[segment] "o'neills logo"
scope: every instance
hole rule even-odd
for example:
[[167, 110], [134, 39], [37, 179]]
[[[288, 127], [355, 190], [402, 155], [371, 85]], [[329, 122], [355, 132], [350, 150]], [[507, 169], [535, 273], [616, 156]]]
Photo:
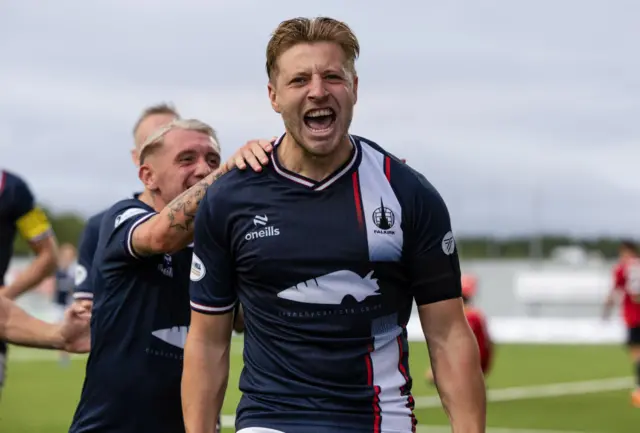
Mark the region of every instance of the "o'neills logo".
[[280, 234], [280, 229], [272, 226], [269, 226], [262, 229], [257, 230], [249, 232], [245, 235], [245, 239], [249, 241], [250, 240], [255, 240], [255, 239], [268, 237], [277, 236]]

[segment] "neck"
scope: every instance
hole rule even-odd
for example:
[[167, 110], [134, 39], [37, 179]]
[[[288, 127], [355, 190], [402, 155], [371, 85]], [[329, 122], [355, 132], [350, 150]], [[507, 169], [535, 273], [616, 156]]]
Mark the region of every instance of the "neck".
[[345, 136], [334, 152], [325, 156], [316, 156], [312, 155], [296, 142], [291, 134], [287, 133], [281, 143], [276, 148], [278, 159], [282, 166], [288, 170], [295, 173], [318, 182], [322, 181], [333, 173], [350, 158], [353, 147], [351, 141], [348, 135]]
[[147, 189], [146, 189], [138, 196], [138, 200], [139, 200], [153, 208], [157, 212], [162, 211], [166, 205], [163, 201], [159, 194], [156, 193]]

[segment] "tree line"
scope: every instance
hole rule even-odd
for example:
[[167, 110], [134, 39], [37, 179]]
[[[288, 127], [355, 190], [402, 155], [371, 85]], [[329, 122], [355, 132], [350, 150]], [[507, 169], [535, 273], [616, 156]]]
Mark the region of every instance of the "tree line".
[[[488, 236], [459, 236], [455, 239], [461, 257], [467, 259], [496, 258], [525, 258], [530, 257], [545, 258], [549, 257], [556, 247], [572, 245], [582, 247], [590, 251], [597, 252], [607, 259], [616, 257], [620, 239], [606, 237], [591, 239], [581, 239], [558, 235], [542, 235], [534, 238], [525, 236], [517, 236], [500, 239]], [[80, 237], [86, 221], [82, 216], [74, 213], [52, 213], [49, 209], [43, 208], [50, 221], [59, 243], [69, 243], [77, 246]], [[29, 255], [30, 251], [27, 244], [18, 236], [15, 245], [15, 255]]]

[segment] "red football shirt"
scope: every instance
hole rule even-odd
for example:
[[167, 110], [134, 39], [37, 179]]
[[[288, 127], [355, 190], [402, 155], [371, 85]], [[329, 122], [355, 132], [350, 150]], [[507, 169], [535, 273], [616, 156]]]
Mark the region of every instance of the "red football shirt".
[[640, 259], [635, 258], [621, 261], [614, 269], [614, 288], [623, 292], [622, 314], [626, 324], [630, 328], [640, 326]]
[[465, 310], [466, 318], [477, 340], [480, 352], [480, 356], [482, 371], [486, 373], [489, 369], [491, 365], [493, 345], [488, 332], [486, 321], [482, 313], [475, 308], [467, 307]]

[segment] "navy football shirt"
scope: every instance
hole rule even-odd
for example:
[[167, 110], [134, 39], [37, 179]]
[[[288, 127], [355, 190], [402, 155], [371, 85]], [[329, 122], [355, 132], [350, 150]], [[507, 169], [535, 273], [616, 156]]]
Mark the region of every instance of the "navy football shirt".
[[4, 278], [13, 254], [13, 249], [15, 238], [18, 233], [28, 242], [34, 242], [51, 235], [51, 228], [45, 215], [36, 205], [34, 197], [30, 189], [24, 180], [17, 175], [8, 171], [0, 170], [0, 286], [5, 284]]
[[73, 298], [77, 300], [82, 299], [93, 300], [93, 292], [90, 282], [88, 278], [90, 269], [91, 269], [98, 242], [100, 227], [102, 219], [107, 211], [105, 210], [89, 218], [81, 235], [78, 250], [78, 261], [75, 271], [75, 284]]
[[87, 362], [86, 375], [79, 404], [70, 429], [70, 433], [91, 432], [150, 432], [167, 433], [184, 432], [180, 398], [180, 385], [183, 360], [183, 350], [190, 319], [188, 276], [191, 258], [190, 248], [171, 255], [165, 254], [141, 257], [136, 254], [131, 245], [133, 229], [155, 214], [153, 209], [137, 199], [128, 199], [117, 203], [106, 212], [102, 220], [96, 253], [89, 277], [93, 291], [93, 308], [91, 324], [92, 348]]
[[353, 151], [350, 159], [331, 176], [319, 183], [282, 168], [274, 150], [271, 164], [261, 173], [234, 170], [210, 186], [195, 219], [195, 243], [191, 274], [191, 309], [204, 314], [229, 313], [240, 300], [245, 313], [244, 367], [239, 384], [243, 395], [237, 410], [236, 428], [262, 427], [297, 433], [360, 432], [415, 432], [406, 328], [414, 300], [421, 305], [458, 297], [461, 293], [459, 263], [447, 208], [435, 188], [422, 176], [367, 139], [352, 136]]
[[[0, 169], [0, 286], [4, 285], [7, 270], [13, 254], [15, 237], [19, 233], [27, 242], [36, 242], [51, 235], [51, 229], [48, 219], [42, 210], [36, 205], [34, 197], [27, 183], [19, 176], [11, 172]], [[5, 357], [7, 350], [7, 344], [0, 340], [0, 390], [4, 381]]]

